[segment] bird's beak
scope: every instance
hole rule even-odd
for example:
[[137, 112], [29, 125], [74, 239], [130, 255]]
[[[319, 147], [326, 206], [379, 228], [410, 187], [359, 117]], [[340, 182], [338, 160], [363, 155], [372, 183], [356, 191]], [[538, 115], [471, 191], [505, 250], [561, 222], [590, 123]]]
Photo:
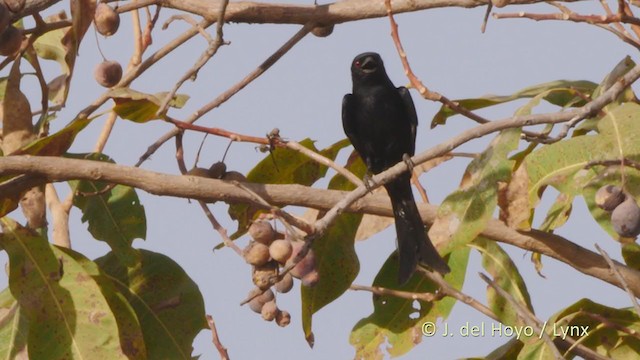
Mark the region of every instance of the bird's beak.
[[361, 65], [361, 69], [366, 73], [370, 73], [376, 70], [376, 63], [374, 59], [370, 57], [366, 57], [363, 61]]

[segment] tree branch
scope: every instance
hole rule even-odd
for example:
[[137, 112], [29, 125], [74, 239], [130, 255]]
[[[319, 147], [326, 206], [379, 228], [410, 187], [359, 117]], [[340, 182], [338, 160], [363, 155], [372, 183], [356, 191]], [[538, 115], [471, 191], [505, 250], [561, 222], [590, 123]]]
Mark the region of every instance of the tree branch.
[[[44, 183], [77, 179], [88, 180], [98, 180], [131, 186], [159, 196], [170, 196], [194, 199], [210, 202], [216, 201], [254, 203], [255, 198], [231, 182], [192, 176], [169, 175], [132, 167], [95, 161], [53, 157], [21, 156], [0, 157], [0, 176], [22, 174], [29, 174], [20, 181], [13, 180], [0, 184], [0, 198], [10, 196], [16, 192]], [[592, 276], [622, 289], [623, 285], [611, 271], [606, 261], [599, 255], [557, 235], [535, 230], [524, 232], [515, 231], [496, 219], [489, 222], [481, 235], [490, 239], [515, 246], [530, 251], [534, 251], [556, 259], [573, 267], [584, 274]], [[334, 208], [336, 204], [353, 194], [348, 192], [312, 188], [299, 185], [275, 185], [244, 183], [245, 186], [273, 205], [279, 206], [294, 205], [326, 210]], [[383, 216], [393, 216], [388, 197], [382, 194], [373, 194], [349, 203], [342, 211], [365, 213]], [[617, 270], [635, 296], [640, 298], [640, 272], [615, 261]], [[418, 204], [424, 221], [431, 225], [436, 217], [438, 207], [428, 204]]]

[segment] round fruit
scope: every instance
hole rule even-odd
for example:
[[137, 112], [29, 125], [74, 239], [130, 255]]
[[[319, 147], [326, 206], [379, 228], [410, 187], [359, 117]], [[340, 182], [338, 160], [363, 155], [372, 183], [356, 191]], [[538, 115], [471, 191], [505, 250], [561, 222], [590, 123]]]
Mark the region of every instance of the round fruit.
[[109, 88], [114, 86], [121, 80], [122, 76], [122, 67], [118, 62], [114, 61], [104, 61], [97, 65], [94, 71], [94, 78], [101, 86]]
[[255, 266], [261, 266], [265, 264], [269, 261], [269, 247], [263, 244], [256, 242], [251, 241], [243, 251], [243, 256], [248, 263]]
[[326, 37], [330, 35], [333, 31], [334, 29], [334, 25], [332, 24], [333, 25], [323, 26], [319, 26], [312, 29], [311, 32], [314, 35], [318, 37]]
[[209, 177], [216, 179], [220, 179], [225, 175], [226, 171], [226, 166], [224, 162], [216, 162], [210, 167], [209, 172]]
[[253, 240], [262, 244], [266, 245], [270, 245], [274, 239], [276, 234], [273, 228], [269, 222], [265, 221], [257, 221], [252, 223], [248, 230], [249, 235], [253, 238]]
[[640, 233], [640, 208], [633, 197], [628, 196], [626, 200], [616, 207], [611, 214], [611, 222], [615, 231], [622, 237], [637, 237]]
[[188, 175], [202, 177], [209, 177], [209, 171], [206, 169], [198, 167], [195, 167], [191, 169], [185, 174]]
[[301, 282], [303, 286], [312, 287], [316, 285], [318, 283], [319, 279], [319, 274], [315, 268], [308, 273], [306, 274], [301, 278]]
[[278, 275], [278, 267], [276, 261], [271, 261], [261, 266], [255, 266], [253, 269], [252, 280], [257, 287], [263, 290], [267, 289], [273, 285], [277, 281]]
[[292, 274], [289, 273], [285, 274], [281, 280], [274, 285], [275, 290], [280, 293], [286, 293], [290, 291], [292, 289], [293, 285], [293, 279]]
[[[305, 256], [296, 266], [291, 269], [290, 274], [295, 278], [301, 279], [303, 277], [307, 274], [316, 269], [316, 265], [315, 256], [313, 249], [309, 249], [309, 250]], [[292, 263], [295, 258], [302, 248], [304, 244], [301, 242], [297, 241], [292, 243], [293, 249], [291, 256], [287, 262], [287, 264]]]
[[10, 56], [16, 53], [20, 48], [22, 43], [23, 35], [22, 30], [15, 27], [11, 25], [6, 28], [0, 35], [0, 55], [5, 56]]
[[275, 319], [278, 326], [283, 327], [285, 327], [290, 324], [291, 318], [290, 313], [286, 311], [283, 310], [278, 312]]
[[260, 295], [256, 296], [256, 295], [262, 291], [254, 288], [249, 292], [248, 297], [252, 297], [255, 296], [249, 303], [248, 302], [250, 309], [257, 313], [261, 313], [263, 305], [268, 302], [274, 300], [274, 295], [273, 291], [269, 289], [261, 293]]
[[230, 181], [246, 182], [247, 178], [241, 173], [236, 171], [228, 171], [227, 173], [226, 171], [222, 177], [223, 180]]
[[595, 197], [595, 202], [597, 206], [604, 210], [608, 212], [612, 211], [620, 204], [625, 200], [626, 196], [621, 188], [617, 186], [611, 185], [606, 185], [597, 190]]
[[96, 30], [101, 34], [105, 36], [110, 36], [116, 33], [119, 27], [120, 21], [119, 15], [113, 8], [103, 2], [97, 5], [94, 17], [94, 21]]
[[278, 312], [278, 309], [276, 305], [275, 301], [270, 301], [266, 303], [262, 306], [261, 312], [262, 318], [267, 321], [271, 321], [275, 319]]
[[273, 259], [277, 261], [281, 264], [284, 264], [291, 257], [292, 251], [292, 246], [290, 241], [282, 239], [280, 240], [274, 240], [269, 247], [269, 253]]
[[1, 33], [11, 24], [11, 20], [12, 16], [9, 10], [5, 4], [1, 1], [0, 2], [0, 33]]

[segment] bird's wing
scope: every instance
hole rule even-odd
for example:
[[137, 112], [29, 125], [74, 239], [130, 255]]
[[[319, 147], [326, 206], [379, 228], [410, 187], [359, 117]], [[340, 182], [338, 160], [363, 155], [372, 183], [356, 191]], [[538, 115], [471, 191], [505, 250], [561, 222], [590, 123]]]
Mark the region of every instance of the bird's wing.
[[356, 150], [357, 151], [361, 151], [362, 147], [357, 131], [357, 126], [355, 112], [355, 104], [354, 99], [352, 94], [347, 94], [343, 97], [342, 108], [342, 122], [344, 131], [347, 136]]
[[412, 150], [410, 155], [413, 156], [415, 151], [415, 144], [418, 122], [417, 115], [413, 101], [409, 91], [406, 87], [398, 87], [398, 91], [403, 101], [405, 108], [406, 113], [410, 124], [411, 130], [412, 140], [411, 142], [412, 146]]

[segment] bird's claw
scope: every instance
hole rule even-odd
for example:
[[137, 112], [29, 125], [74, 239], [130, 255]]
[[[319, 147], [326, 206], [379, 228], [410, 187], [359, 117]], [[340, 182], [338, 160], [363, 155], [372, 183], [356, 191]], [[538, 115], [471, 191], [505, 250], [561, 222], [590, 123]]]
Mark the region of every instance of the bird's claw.
[[367, 190], [367, 192], [372, 193], [372, 188], [375, 183], [372, 178], [372, 176], [370, 173], [366, 173], [363, 178], [363, 181], [364, 185]]
[[415, 165], [408, 154], [404, 153], [406, 154], [403, 154], [403, 160], [407, 166], [410, 173], [413, 173], [413, 170]]

